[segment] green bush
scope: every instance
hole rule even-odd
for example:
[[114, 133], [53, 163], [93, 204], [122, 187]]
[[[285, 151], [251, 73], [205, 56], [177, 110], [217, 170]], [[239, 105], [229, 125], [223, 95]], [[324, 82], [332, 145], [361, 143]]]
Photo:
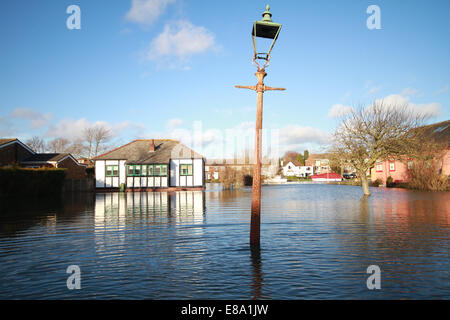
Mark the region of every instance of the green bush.
[[374, 187], [378, 187], [383, 184], [382, 180], [378, 178], [377, 180], [376, 178], [376, 180], [372, 182], [372, 186]]
[[35, 169], [12, 167], [0, 168], [0, 196], [7, 196], [23, 195], [36, 196], [61, 194], [64, 183], [66, 173], [66, 169], [45, 168]]

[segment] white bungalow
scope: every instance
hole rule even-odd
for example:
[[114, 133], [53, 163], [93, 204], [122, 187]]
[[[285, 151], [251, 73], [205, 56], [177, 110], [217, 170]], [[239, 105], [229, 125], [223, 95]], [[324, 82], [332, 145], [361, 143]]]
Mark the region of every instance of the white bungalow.
[[164, 190], [168, 191], [181, 190], [203, 190], [205, 186], [205, 159], [199, 154], [177, 141], [171, 140], [136, 140], [126, 145], [122, 146], [95, 158], [96, 186], [97, 190], [118, 190], [123, 186], [126, 190], [143, 191], [160, 191]]
[[314, 170], [312, 166], [304, 166], [300, 164], [300, 163], [294, 160], [295, 161], [290, 161], [287, 165], [283, 167], [283, 175], [286, 176], [306, 177], [310, 176], [314, 174]]

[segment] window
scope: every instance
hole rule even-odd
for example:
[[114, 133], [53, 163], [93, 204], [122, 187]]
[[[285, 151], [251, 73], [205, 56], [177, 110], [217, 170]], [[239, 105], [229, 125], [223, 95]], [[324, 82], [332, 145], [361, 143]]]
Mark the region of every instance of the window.
[[168, 165], [149, 165], [148, 168], [148, 175], [151, 176], [167, 176], [168, 169]]
[[193, 175], [192, 164], [183, 164], [181, 165], [180, 166], [180, 175], [183, 176], [191, 176]]
[[118, 177], [119, 175], [119, 170], [118, 166], [106, 166], [106, 177]]
[[378, 172], [382, 172], [383, 170], [382, 162], [380, 161], [378, 161], [376, 165], [376, 171]]
[[390, 171], [395, 171], [395, 161], [390, 161], [389, 163], [389, 167]]
[[128, 165], [127, 168], [127, 176], [133, 176], [134, 174], [134, 166], [132, 165]]
[[142, 176], [140, 175], [144, 172], [142, 171], [144, 166], [140, 165], [128, 165], [127, 168], [127, 176]]
[[142, 171], [141, 176], [147, 176], [147, 165], [142, 165]]
[[413, 161], [411, 160], [409, 161], [408, 162], [408, 170], [412, 170], [413, 166]]

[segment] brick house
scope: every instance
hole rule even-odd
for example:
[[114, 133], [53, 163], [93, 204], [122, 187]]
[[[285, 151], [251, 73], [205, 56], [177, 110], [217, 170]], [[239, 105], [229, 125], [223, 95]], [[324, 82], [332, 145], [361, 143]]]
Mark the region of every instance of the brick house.
[[50, 154], [35, 154], [28, 157], [21, 161], [20, 164], [21, 166], [29, 168], [40, 168], [44, 167], [51, 168], [61, 168], [66, 169], [66, 179], [82, 179], [86, 178], [86, 166], [78, 162], [71, 154], [63, 153], [60, 154], [54, 153]]
[[[414, 165], [414, 160], [405, 156], [402, 160], [390, 158], [377, 161], [374, 168], [371, 171], [371, 180], [374, 181], [378, 179], [382, 181], [382, 184], [386, 184], [388, 178], [391, 176], [394, 182], [407, 182], [408, 178], [408, 172]], [[442, 122], [424, 127], [426, 135], [431, 139], [439, 143], [442, 143], [447, 146], [439, 169], [444, 175], [449, 176], [450, 174], [450, 120]]]
[[53, 154], [36, 153], [29, 147], [16, 138], [12, 139], [0, 139], [0, 166], [6, 166], [16, 164], [28, 168], [39, 168], [43, 167], [54, 168], [66, 168], [66, 179], [81, 179], [86, 178], [86, 166], [81, 164], [71, 155], [66, 153], [61, 154], [51, 153]]
[[15, 138], [12, 139], [0, 139], [0, 167], [9, 165], [14, 164], [19, 164], [21, 160], [22, 160], [36, 153], [24, 144], [19, 140]]
[[310, 154], [308, 158], [305, 162], [305, 166], [309, 167], [313, 167], [314, 170], [313, 170], [315, 174], [331, 173], [332, 171], [330, 165], [330, 155], [326, 154]]

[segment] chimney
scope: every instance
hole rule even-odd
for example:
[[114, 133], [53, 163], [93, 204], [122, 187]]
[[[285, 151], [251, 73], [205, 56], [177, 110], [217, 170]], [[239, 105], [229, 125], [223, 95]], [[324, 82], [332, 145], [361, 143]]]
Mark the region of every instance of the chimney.
[[152, 139], [150, 145], [149, 150], [150, 152], [154, 152], [155, 150], [155, 144], [154, 139]]

